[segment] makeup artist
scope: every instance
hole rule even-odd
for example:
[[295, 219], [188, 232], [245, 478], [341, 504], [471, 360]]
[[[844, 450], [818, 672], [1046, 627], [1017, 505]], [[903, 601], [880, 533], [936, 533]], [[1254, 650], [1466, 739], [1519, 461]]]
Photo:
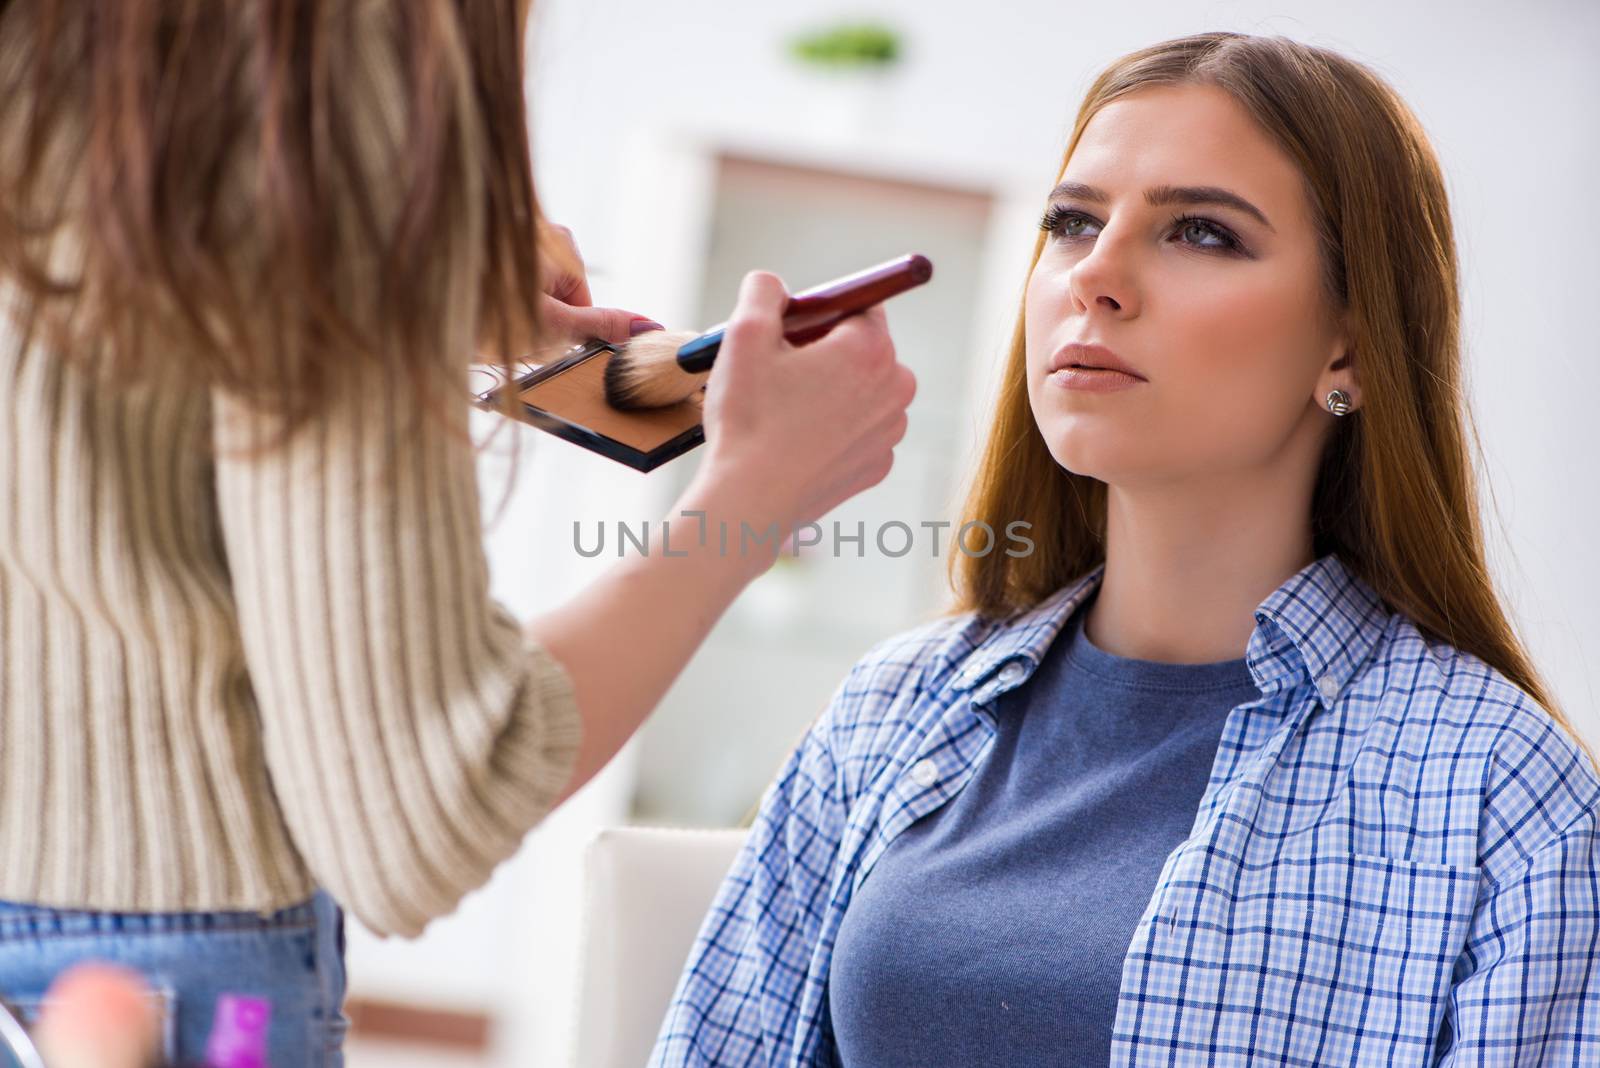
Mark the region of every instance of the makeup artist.
[[[484, 882], [541, 819], [595, 774], [639, 726], [734, 597], [773, 560], [776, 544], [746, 556], [710, 547], [625, 560], [566, 605], [523, 625], [489, 596], [468, 415], [467, 365], [597, 333], [617, 341], [655, 325], [623, 311], [594, 308], [569, 234], [541, 225], [530, 178], [520, 44], [526, 11], [516, 0], [377, 0], [361, 3], [3, 0], [0, 4], [0, 867], [0, 994], [24, 1002], [80, 957], [117, 958], [177, 992], [180, 1057], [195, 1057], [219, 990], [273, 999], [271, 1064], [340, 1064], [343, 905], [378, 933], [413, 936]], [[914, 388], [877, 309], [796, 350], [780, 337], [781, 281], [756, 272], [745, 278], [706, 400], [706, 442], [693, 483], [673, 508], [758, 528], [813, 520], [887, 475]]]

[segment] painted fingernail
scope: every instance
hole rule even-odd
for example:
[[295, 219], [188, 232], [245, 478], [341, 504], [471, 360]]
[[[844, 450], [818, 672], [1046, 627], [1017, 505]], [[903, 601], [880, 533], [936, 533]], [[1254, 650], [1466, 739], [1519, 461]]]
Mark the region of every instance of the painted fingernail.
[[665, 329], [663, 325], [655, 321], [644, 318], [635, 318], [630, 324], [630, 336], [636, 336], [646, 332]]

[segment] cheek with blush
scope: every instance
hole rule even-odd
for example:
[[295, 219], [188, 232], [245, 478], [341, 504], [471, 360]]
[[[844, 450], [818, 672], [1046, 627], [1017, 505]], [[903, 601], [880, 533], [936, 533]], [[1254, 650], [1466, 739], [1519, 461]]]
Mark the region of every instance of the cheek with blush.
[[1212, 359], [1197, 360], [1198, 373], [1182, 375], [1176, 393], [1163, 397], [1160, 437], [1166, 439], [1166, 449], [1199, 471], [1244, 470], [1270, 462], [1282, 451], [1304, 409], [1297, 401], [1299, 374], [1277, 353], [1241, 346], [1227, 351], [1214, 351]]

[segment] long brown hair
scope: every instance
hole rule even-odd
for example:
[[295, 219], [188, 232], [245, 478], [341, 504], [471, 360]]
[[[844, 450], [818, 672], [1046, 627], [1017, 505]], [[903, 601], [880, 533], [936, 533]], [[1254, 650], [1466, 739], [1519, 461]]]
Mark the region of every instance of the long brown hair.
[[[1332, 307], [1349, 311], [1365, 401], [1357, 416], [1339, 420], [1318, 472], [1311, 514], [1315, 556], [1333, 554], [1419, 629], [1487, 662], [1543, 706], [1600, 768], [1563, 713], [1509, 623], [1488, 572], [1468, 432], [1481, 454], [1481, 443], [1463, 392], [1457, 259], [1444, 180], [1427, 136], [1407, 104], [1371, 69], [1333, 52], [1281, 38], [1214, 32], [1172, 39], [1121, 57], [1102, 72], [1086, 94], [1057, 173], [1058, 181], [1089, 120], [1106, 104], [1143, 87], [1202, 84], [1225, 89], [1301, 168], [1319, 227], [1325, 288]], [[1032, 523], [1034, 548], [1028, 556], [951, 554], [949, 575], [957, 597], [953, 610], [1001, 618], [1026, 608], [1105, 561], [1106, 484], [1069, 471], [1055, 461], [1032, 416], [1027, 390], [1023, 315], [1019, 312], [1007, 357], [998, 406], [961, 518], [1000, 529], [1016, 519]], [[1046, 238], [1041, 232], [1030, 267], [1037, 266]]]
[[516, 0], [106, 0], [0, 0], [0, 273], [20, 284], [28, 334], [45, 325], [63, 356], [128, 380], [158, 366], [228, 390], [256, 409], [283, 417], [274, 446], [317, 411], [334, 377], [367, 361], [414, 382], [426, 409], [460, 412], [464, 382], [442, 384], [434, 373], [485, 340], [506, 366], [538, 329], [537, 214], [529, 158]]

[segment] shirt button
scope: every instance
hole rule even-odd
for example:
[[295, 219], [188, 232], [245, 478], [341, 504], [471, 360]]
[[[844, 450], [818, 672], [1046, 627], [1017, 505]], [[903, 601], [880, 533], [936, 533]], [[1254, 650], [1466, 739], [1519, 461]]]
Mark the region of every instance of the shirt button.
[[1326, 675], [1318, 680], [1318, 688], [1325, 700], [1332, 701], [1336, 696], [1339, 690], [1339, 685], [1337, 680], [1331, 675]]
[[939, 773], [936, 764], [930, 759], [924, 759], [915, 764], [911, 770], [911, 777], [918, 786], [926, 788], [934, 785], [939, 780]]
[[1000, 678], [1003, 683], [1013, 683], [1022, 677], [1025, 671], [1024, 665], [1017, 661], [1010, 661], [1003, 668], [1000, 674]]

